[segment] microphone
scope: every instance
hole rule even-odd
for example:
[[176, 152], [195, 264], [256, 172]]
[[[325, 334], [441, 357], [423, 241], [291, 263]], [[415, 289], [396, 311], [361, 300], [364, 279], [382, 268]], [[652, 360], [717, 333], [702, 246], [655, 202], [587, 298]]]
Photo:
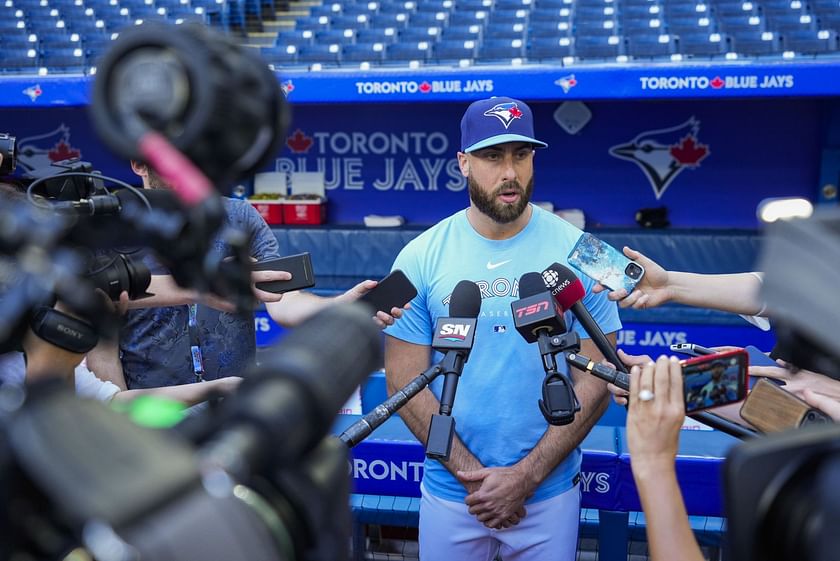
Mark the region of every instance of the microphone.
[[606, 337], [585, 306], [581, 301], [585, 295], [585, 290], [582, 283], [570, 269], [556, 262], [543, 271], [542, 277], [555, 301], [561, 309], [571, 311], [579, 321], [598, 349], [608, 361], [614, 364], [616, 368], [622, 372], [627, 372], [626, 366], [622, 363], [617, 354], [616, 350]]
[[588, 372], [603, 380], [613, 384], [622, 389], [629, 391], [630, 385], [630, 379], [629, 374], [603, 364], [596, 363], [589, 358], [579, 354], [570, 352], [565, 354], [565, 358], [567, 363], [583, 371]]
[[558, 372], [555, 357], [557, 353], [568, 348], [579, 349], [579, 340], [575, 334], [567, 334], [562, 312], [548, 291], [541, 275], [532, 271], [522, 276], [519, 282], [520, 299], [510, 303], [516, 329], [528, 343], [538, 343], [546, 376], [543, 381], [542, 397], [537, 403], [547, 423], [557, 426], [565, 425], [574, 421], [575, 413], [580, 410], [580, 405], [574, 392], [572, 382], [565, 374]]
[[459, 377], [468, 358], [474, 342], [476, 324], [481, 304], [480, 288], [472, 281], [462, 280], [456, 286], [450, 299], [450, 316], [437, 319], [432, 346], [436, 351], [444, 353], [444, 358], [439, 364], [442, 372], [445, 376], [440, 401], [439, 414], [432, 416], [427, 439], [426, 453], [428, 457], [445, 461], [449, 459], [456, 421], [451, 415]]
[[209, 462], [237, 475], [257, 470], [266, 465], [286, 466], [299, 461], [323, 439], [341, 407], [355, 390], [381, 363], [380, 334], [365, 308], [356, 303], [330, 305], [296, 328], [257, 366], [247, 373], [237, 393], [221, 404], [225, 429], [202, 448], [202, 456]]

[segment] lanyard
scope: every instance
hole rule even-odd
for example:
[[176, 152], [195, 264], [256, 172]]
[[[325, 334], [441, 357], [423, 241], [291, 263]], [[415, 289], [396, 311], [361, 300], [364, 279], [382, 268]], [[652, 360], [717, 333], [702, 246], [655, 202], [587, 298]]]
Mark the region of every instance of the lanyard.
[[190, 339], [190, 349], [194, 372], [196, 377], [197, 381], [203, 381], [204, 369], [203, 359], [200, 346], [200, 342], [198, 334], [197, 317], [197, 304], [189, 304], [189, 312], [188, 327]]

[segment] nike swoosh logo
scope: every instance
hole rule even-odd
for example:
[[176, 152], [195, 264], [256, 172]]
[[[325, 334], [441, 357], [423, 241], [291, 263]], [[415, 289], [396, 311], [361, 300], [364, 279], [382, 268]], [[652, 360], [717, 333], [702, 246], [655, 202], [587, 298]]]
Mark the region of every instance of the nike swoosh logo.
[[495, 264], [490, 261], [489, 260], [486, 266], [488, 270], [492, 270], [504, 265], [510, 262], [512, 259], [507, 260]]

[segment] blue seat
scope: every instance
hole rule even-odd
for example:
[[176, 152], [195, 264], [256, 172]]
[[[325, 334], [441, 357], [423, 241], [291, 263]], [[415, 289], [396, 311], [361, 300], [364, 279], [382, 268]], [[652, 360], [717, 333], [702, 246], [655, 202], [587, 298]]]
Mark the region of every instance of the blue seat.
[[657, 3], [647, 2], [643, 4], [629, 5], [623, 6], [619, 14], [619, 18], [623, 21], [635, 19], [646, 19], [657, 18], [663, 15], [663, 10]]
[[514, 59], [519, 59], [523, 58], [525, 50], [524, 43], [521, 39], [493, 39], [486, 39], [480, 47], [478, 54], [478, 60], [484, 62], [503, 62], [508, 63]]
[[303, 46], [298, 50], [297, 57], [298, 62], [310, 64], [313, 63], [319, 63], [323, 65], [329, 65], [333, 66], [338, 64], [340, 59], [340, 45], [331, 45], [315, 44], [313, 45]]
[[[690, 1], [682, 2], [677, 2], [666, 2], [663, 7], [666, 17], [676, 17], [681, 18], [708, 16], [708, 3]], [[698, 5], [704, 6], [706, 11], [698, 11]]]
[[471, 60], [475, 58], [477, 41], [473, 39], [468, 39], [464, 40], [442, 40], [434, 45], [431, 55], [432, 59], [439, 63], [455, 62], [466, 59]]
[[358, 63], [367, 62], [373, 65], [377, 65], [382, 62], [384, 53], [384, 43], [381, 42], [377, 43], [359, 43], [342, 46], [341, 57], [342, 66], [350, 63]]
[[840, 10], [840, 0], [811, 0], [810, 3], [812, 9], [818, 12], [826, 12], [826, 13]]
[[661, 19], [654, 17], [649, 17], [641, 19], [634, 19], [624, 20], [621, 26], [621, 30], [623, 34], [630, 36], [647, 35], [658, 36], [665, 27]]
[[422, 63], [428, 59], [431, 42], [420, 42], [418, 43], [394, 43], [386, 47], [385, 62], [405, 63], [411, 61], [418, 61]]
[[714, 3], [714, 10], [716, 14], [722, 17], [752, 15], [759, 15], [759, 2], [746, 2], [743, 0], [722, 0]]
[[691, 57], [710, 57], [723, 54], [730, 52], [731, 40], [724, 34], [720, 34], [699, 33], [695, 34], [681, 34], [679, 37], [678, 47], [680, 54]]
[[539, 37], [531, 40], [527, 48], [527, 58], [533, 62], [551, 62], [560, 61], [564, 58], [573, 56], [574, 39], [569, 37], [563, 37], [559, 38], [555, 37]]
[[280, 31], [278, 34], [275, 41], [275, 45], [281, 47], [292, 45], [298, 47], [311, 44], [314, 42], [315, 31], [309, 30], [291, 29]]
[[766, 22], [761, 16], [753, 15], [733, 15], [731, 16], [721, 16], [719, 20], [721, 29], [728, 33], [732, 33], [754, 31], [764, 31]]
[[398, 37], [397, 29], [393, 28], [372, 28], [363, 29], [356, 31], [356, 42], [364, 44], [382, 43], [387, 44], [395, 42]]
[[515, 9], [500, 9], [497, 5], [490, 17], [490, 25], [497, 24], [514, 24], [518, 23], [527, 24], [528, 19], [530, 12], [527, 7], [521, 6]]
[[664, 59], [669, 58], [677, 52], [676, 41], [675, 36], [664, 34], [662, 35], [632, 35], [627, 37], [627, 54], [635, 59]]
[[448, 17], [448, 12], [444, 11], [438, 11], [434, 12], [416, 12], [410, 16], [409, 25], [411, 27], [442, 27], [446, 25]]
[[528, 37], [532, 39], [537, 38], [555, 38], [561, 36], [567, 36], [571, 34], [572, 27], [569, 21], [565, 20], [536, 20], [532, 19], [529, 25]]
[[298, 18], [295, 23], [295, 30], [308, 30], [315, 31], [319, 30], [330, 29], [330, 21], [329, 16], [309, 16]]
[[274, 47], [264, 47], [260, 49], [260, 54], [266, 62], [277, 65], [283, 65], [294, 64], [298, 62], [297, 53], [297, 48], [291, 50], [286, 47], [280, 46], [276, 46]]
[[473, 25], [477, 25], [486, 26], [489, 16], [489, 11], [485, 10], [478, 10], [474, 11], [455, 11], [450, 14], [449, 20], [449, 24], [458, 26]]
[[480, 40], [482, 33], [482, 27], [478, 25], [464, 26], [453, 26], [451, 25], [443, 28], [440, 40], [442, 41], [447, 40], [460, 41], [469, 40]]
[[665, 22], [665, 28], [668, 32], [676, 34], [692, 34], [703, 33], [707, 34], [719, 31], [717, 23], [718, 19], [697, 15], [692, 16], [666, 17]]
[[838, 32], [831, 30], [827, 30], [815, 31], [811, 30], [809, 31], [798, 31], [786, 33], [783, 37], [783, 43], [785, 51], [791, 51], [798, 54], [814, 54], [835, 53], [840, 50], [840, 46], [838, 43]]
[[624, 43], [621, 37], [616, 35], [610, 36], [586, 36], [576, 35], [575, 48], [575, 55], [578, 59], [589, 60], [613, 60], [620, 55], [625, 54]]
[[309, 14], [311, 17], [324, 16], [330, 17], [334, 15], [338, 15], [342, 13], [342, 5], [338, 2], [332, 2], [324, 4], [318, 5], [310, 7]]
[[438, 27], [409, 27], [398, 32], [398, 42], [417, 43], [422, 41], [431, 42], [435, 42], [439, 37], [442, 30]]
[[381, 12], [370, 17], [369, 27], [374, 28], [403, 28], [407, 27], [410, 15], [408, 12]]
[[487, 27], [484, 35], [486, 39], [512, 40], [524, 38], [528, 28], [527, 22], [524, 21], [512, 24], [506, 23], [499, 24], [491, 22]]
[[329, 24], [331, 29], [361, 29], [367, 27], [371, 18], [366, 15], [345, 15], [334, 15], [330, 17]]
[[329, 30], [319, 30], [314, 32], [314, 40], [308, 43], [302, 43], [301, 46], [312, 44], [342, 44], [355, 41], [355, 32], [351, 29], [331, 29]]
[[82, 72], [85, 67], [85, 59], [81, 49], [58, 49], [54, 50], [48, 50], [42, 51], [39, 62], [42, 67], [46, 67], [50, 71], [77, 72]]
[[781, 38], [777, 33], [756, 31], [751, 33], [742, 33], [734, 34], [732, 38], [733, 44], [733, 51], [741, 55], [754, 56], [774, 54], [782, 54], [782, 43]]
[[523, 9], [530, 10], [532, 2], [529, 0], [496, 0], [494, 5], [496, 10], [506, 10]]

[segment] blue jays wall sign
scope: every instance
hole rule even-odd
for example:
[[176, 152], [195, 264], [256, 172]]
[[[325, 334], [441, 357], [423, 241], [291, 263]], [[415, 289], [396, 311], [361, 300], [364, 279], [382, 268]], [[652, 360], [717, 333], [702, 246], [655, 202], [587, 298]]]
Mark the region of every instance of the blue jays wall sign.
[[686, 168], [695, 169], [710, 153], [709, 147], [699, 141], [700, 122], [693, 117], [681, 124], [673, 127], [646, 131], [639, 134], [627, 142], [618, 144], [609, 148], [609, 153], [616, 158], [630, 161], [638, 165], [649, 181], [654, 191], [656, 199], [660, 199], [673, 180]]

